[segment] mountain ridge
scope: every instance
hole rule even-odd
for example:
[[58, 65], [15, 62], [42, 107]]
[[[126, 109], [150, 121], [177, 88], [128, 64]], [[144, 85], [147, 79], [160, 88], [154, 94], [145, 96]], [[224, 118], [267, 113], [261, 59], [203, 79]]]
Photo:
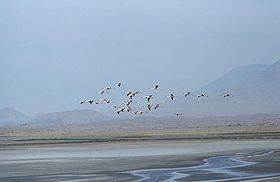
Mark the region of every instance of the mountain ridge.
[[[240, 115], [263, 113], [279, 113], [280, 103], [280, 87], [278, 83], [280, 83], [280, 60], [271, 65], [260, 65], [244, 66], [238, 67], [230, 72], [194, 92], [194, 94], [206, 93], [209, 97], [205, 98], [197, 98], [195, 95], [184, 99], [176, 99], [172, 102], [168, 102], [161, 114], [166, 115], [174, 113], [183, 113], [188, 116], [202, 116], [200, 117], [213, 116]], [[222, 96], [229, 91], [233, 96], [225, 98]]]
[[224, 91], [230, 90], [235, 87], [236, 87], [244, 82], [249, 79], [253, 77], [257, 74], [265, 70], [271, 66], [272, 65], [257, 64], [253, 65], [247, 65], [239, 66], [223, 76], [211, 82], [205, 86], [197, 90], [213, 93], [211, 92]]
[[27, 121], [29, 118], [28, 116], [21, 112], [13, 108], [7, 107], [0, 109], [0, 125], [13, 124], [15, 124]]

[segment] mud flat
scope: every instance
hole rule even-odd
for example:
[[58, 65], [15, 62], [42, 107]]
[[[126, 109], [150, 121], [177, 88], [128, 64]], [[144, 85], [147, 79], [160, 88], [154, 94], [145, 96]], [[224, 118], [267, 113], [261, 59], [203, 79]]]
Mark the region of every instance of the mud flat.
[[69, 144], [41, 145], [36, 145], [6, 146], [0, 148], [0, 181], [97, 181], [174, 181], [178, 180], [187, 181], [257, 181], [277, 181], [279, 176], [280, 160], [280, 140], [213, 140], [193, 141], [174, 140], [170, 141], [117, 142], [109, 143]]

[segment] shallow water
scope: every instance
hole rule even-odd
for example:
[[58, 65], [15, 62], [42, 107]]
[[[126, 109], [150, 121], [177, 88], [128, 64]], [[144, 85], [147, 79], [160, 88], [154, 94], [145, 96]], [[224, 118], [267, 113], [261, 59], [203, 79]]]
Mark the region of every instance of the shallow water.
[[[258, 172], [252, 173], [254, 172], [246, 172], [243, 167], [247, 167], [252, 166], [258, 164], [258, 168], [265, 167], [261, 163], [244, 161], [238, 156], [219, 156], [215, 157], [211, 157], [204, 160], [202, 165], [195, 166], [191, 167], [171, 168], [150, 169], [129, 171], [127, 172], [141, 178], [134, 182], [155, 182], [159, 181], [166, 182], [175, 182], [176, 180], [180, 180], [198, 182], [210, 182], [231, 181], [235, 181], [249, 179], [260, 178], [274, 176], [280, 176], [280, 170], [279, 173], [264, 173], [262, 174]], [[268, 152], [262, 152], [264, 153], [258, 152], [257, 156], [261, 155], [265, 156], [273, 153], [275, 151], [270, 151]], [[250, 157], [254, 157], [254, 155], [250, 153]], [[198, 175], [200, 177], [194, 177]]]

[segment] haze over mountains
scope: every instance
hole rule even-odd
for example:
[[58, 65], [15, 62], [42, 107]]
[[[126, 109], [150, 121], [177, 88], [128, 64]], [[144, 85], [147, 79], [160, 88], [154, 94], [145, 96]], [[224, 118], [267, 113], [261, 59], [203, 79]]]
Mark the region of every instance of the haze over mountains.
[[27, 116], [19, 111], [13, 108], [2, 108], [4, 109], [0, 109], [0, 126], [11, 124], [19, 124], [25, 122], [29, 119], [28, 116]]
[[[208, 94], [210, 98], [198, 98], [194, 96], [187, 98], [181, 96], [172, 101], [165, 102], [160, 110], [143, 116], [142, 120], [144, 121], [159, 118], [170, 118], [175, 117], [174, 113], [183, 113], [185, 117], [194, 117], [246, 115], [262, 113], [267, 114], [276, 113], [280, 113], [280, 61], [279, 61], [272, 65], [258, 65], [240, 66], [224, 76], [193, 92], [196, 94], [203, 92]], [[63, 125], [92, 123], [111, 120], [121, 120], [124, 118], [107, 112], [99, 112], [87, 110], [76, 110], [38, 115], [31, 119], [25, 115], [14, 109], [10, 108], [6, 108], [1, 110], [0, 111], [0, 124], [3, 125], [27, 122], [33, 125], [47, 126], [54, 126], [59, 123]], [[226, 92], [231, 92], [234, 97], [224, 98], [220, 95]], [[128, 117], [127, 113], [124, 117]], [[142, 119], [136, 119], [140, 121]]]
[[98, 122], [110, 119], [103, 114], [103, 113], [95, 111], [89, 110], [71, 110], [73, 111], [69, 111], [59, 112], [53, 113], [43, 114], [30, 120], [28, 123], [32, 124], [33, 126], [36, 125], [47, 127], [54, 127], [54, 129], [57, 125], [59, 122], [61, 126], [72, 125], [78, 125], [82, 123], [84, 124]]
[[227, 74], [208, 84], [204, 87], [198, 90], [208, 93], [214, 93], [224, 91], [229, 91], [233, 89], [238, 87], [249, 79], [252, 78], [269, 67], [271, 65], [267, 65], [257, 64], [256, 65], [252, 65], [240, 66], [233, 70]]
[[[183, 100], [184, 99], [178, 99], [164, 108], [164, 113], [177, 112], [181, 112], [188, 116], [205, 116], [214, 115], [218, 116], [233, 115], [238, 115], [262, 113], [280, 113], [280, 84], [280, 61], [279, 61], [272, 65], [259, 65], [241, 66], [235, 69], [228, 74], [210, 83], [204, 87], [194, 92], [198, 94], [202, 92], [208, 94], [210, 98], [204, 98], [198, 99], [194, 97]], [[224, 98], [223, 99], [222, 94], [228, 92], [232, 93], [234, 97]]]

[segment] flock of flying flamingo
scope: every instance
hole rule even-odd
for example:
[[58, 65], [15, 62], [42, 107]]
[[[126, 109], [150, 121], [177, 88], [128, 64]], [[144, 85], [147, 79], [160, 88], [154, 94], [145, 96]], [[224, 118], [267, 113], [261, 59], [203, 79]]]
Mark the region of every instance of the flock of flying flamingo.
[[[144, 114], [146, 111], [139, 110], [135, 109], [133, 109], [132, 104], [135, 101], [133, 100], [140, 92], [138, 91], [129, 91], [125, 93], [128, 99], [129, 100], [125, 102], [125, 106], [117, 107], [118, 106], [113, 106], [114, 109], [117, 114], [124, 113], [122, 112], [127, 112], [140, 115]], [[160, 108], [160, 104], [152, 105], [150, 104], [152, 99], [157, 98], [152, 94], [150, 94], [145, 96], [142, 98], [147, 100], [146, 109], [148, 111], [156, 110]], [[101, 103], [110, 104], [112, 100], [105, 98], [101, 98], [103, 99], [93, 100], [94, 99], [82, 100], [81, 99], [80, 104], [103, 104]], [[193, 93], [189, 91], [185, 93], [182, 95], [186, 98], [192, 96], [199, 98], [206, 97], [208, 97], [208, 95], [204, 93], [198, 94], [199, 95], [191, 94]], [[98, 93], [102, 96], [107, 92], [113, 89], [109, 86], [104, 88], [100, 91]], [[166, 97], [168, 98], [172, 101], [177, 97], [172, 93]], [[148, 88], [151, 90], [160, 90], [160, 88], [158, 84], [157, 83], [154, 87]], [[227, 93], [220, 95], [225, 98], [234, 96], [230, 93]], [[116, 85], [117, 89], [118, 88], [122, 87], [124, 85], [120, 82], [119, 81]], [[182, 116], [184, 114], [182, 113], [177, 113], [174, 115], [178, 116]]]

